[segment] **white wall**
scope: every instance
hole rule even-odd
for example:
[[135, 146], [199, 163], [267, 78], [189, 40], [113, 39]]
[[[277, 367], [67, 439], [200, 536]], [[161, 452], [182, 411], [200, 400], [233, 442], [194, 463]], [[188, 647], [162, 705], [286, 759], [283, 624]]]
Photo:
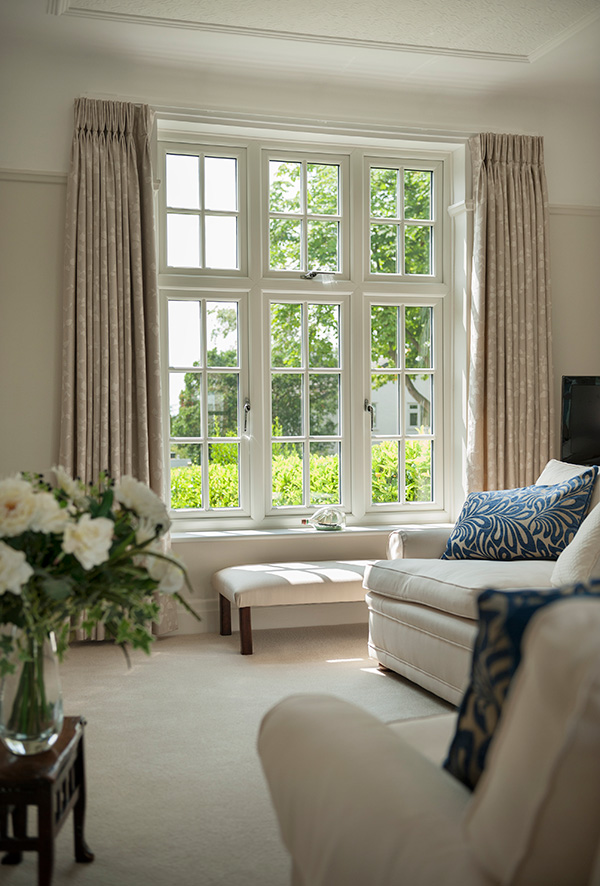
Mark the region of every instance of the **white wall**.
[[[39, 46], [17, 45], [3, 48], [0, 60], [0, 82], [4, 83], [0, 103], [0, 477], [20, 469], [45, 470], [57, 461], [61, 355], [61, 268], [65, 186], [64, 178], [18, 176], [15, 171], [66, 173], [69, 161], [73, 98], [84, 94], [146, 101], [150, 104], [252, 112], [471, 133], [489, 130], [544, 135], [550, 200], [554, 318], [555, 388], [558, 396], [561, 374], [600, 374], [597, 338], [600, 327], [600, 184], [597, 149], [600, 139], [600, 115], [583, 98], [484, 96], [472, 91], [415, 93], [386, 84], [347, 88], [339, 81], [325, 82], [305, 76], [295, 81], [280, 77], [263, 81], [253, 72], [232, 74], [213, 68], [191, 72], [158, 65], [141, 65], [124, 58], [54, 54]], [[216, 602], [207, 578], [214, 569], [249, 558], [294, 559], [312, 555], [316, 544], [320, 556], [384, 556], [384, 541], [380, 533], [361, 536], [359, 544], [339, 537], [325, 539], [266, 537], [259, 542], [238, 540], [178, 544], [177, 549], [190, 565], [198, 607], [205, 615], [204, 629], [216, 627]], [[338, 618], [365, 617], [355, 608], [353, 614], [340, 608]], [[309, 607], [302, 607], [305, 621], [316, 617]], [[337, 617], [320, 613], [317, 618]]]

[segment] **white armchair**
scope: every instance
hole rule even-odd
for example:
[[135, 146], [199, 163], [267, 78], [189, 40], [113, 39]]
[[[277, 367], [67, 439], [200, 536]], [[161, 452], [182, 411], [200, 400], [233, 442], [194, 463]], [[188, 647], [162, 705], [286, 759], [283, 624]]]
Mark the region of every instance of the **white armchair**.
[[473, 793], [441, 767], [454, 730], [455, 714], [387, 724], [341, 699], [315, 695], [289, 697], [271, 710], [263, 720], [257, 745], [285, 844], [292, 858], [293, 886], [490, 886], [497, 883], [524, 886], [599, 886], [600, 876], [600, 601], [578, 598], [546, 605], [532, 620], [525, 635], [522, 661], [516, 674], [491, 745], [483, 774]]

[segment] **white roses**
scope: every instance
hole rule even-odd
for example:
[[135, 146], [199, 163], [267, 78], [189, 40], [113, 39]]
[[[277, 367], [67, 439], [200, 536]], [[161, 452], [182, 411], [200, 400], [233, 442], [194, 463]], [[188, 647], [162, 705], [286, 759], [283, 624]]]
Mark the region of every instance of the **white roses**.
[[33, 572], [32, 567], [27, 563], [25, 554], [21, 551], [15, 550], [3, 542], [0, 542], [0, 595], [3, 595], [6, 591], [10, 591], [15, 594], [20, 594], [22, 586], [27, 583]]
[[0, 482], [0, 536], [16, 536], [29, 529], [36, 511], [36, 501], [37, 497], [29, 483], [18, 477], [6, 479]]
[[114, 492], [116, 500], [122, 505], [137, 514], [140, 519], [140, 527], [145, 535], [151, 525], [156, 530], [159, 526], [161, 535], [169, 529], [170, 521], [166, 506], [154, 492], [147, 486], [133, 477], [125, 475], [116, 486]]
[[79, 520], [66, 526], [62, 546], [65, 553], [72, 553], [86, 570], [103, 563], [108, 559], [113, 537], [114, 523], [109, 519], [101, 517], [93, 518], [88, 514], [83, 514]]

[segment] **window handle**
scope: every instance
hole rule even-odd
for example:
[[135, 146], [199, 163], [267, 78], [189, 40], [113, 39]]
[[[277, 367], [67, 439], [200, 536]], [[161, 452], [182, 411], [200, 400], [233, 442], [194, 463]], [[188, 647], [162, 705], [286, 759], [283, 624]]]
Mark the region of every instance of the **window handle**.
[[245, 434], [247, 433], [248, 425], [248, 416], [251, 408], [249, 399], [247, 397], [244, 402], [244, 408], [243, 406], [244, 411], [243, 432]]
[[370, 413], [370, 430], [373, 431], [374, 427], [374, 410], [372, 405], [368, 399], [365, 399], [364, 404], [364, 410]]

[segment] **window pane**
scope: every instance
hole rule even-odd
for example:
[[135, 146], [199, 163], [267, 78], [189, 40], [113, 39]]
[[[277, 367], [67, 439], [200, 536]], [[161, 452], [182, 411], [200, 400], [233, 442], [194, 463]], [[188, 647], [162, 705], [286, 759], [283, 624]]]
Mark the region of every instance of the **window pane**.
[[339, 406], [340, 376], [336, 374], [311, 374], [309, 378], [310, 418], [310, 436], [324, 436], [339, 435]]
[[196, 301], [182, 301], [168, 300], [169, 364], [174, 367], [189, 367], [199, 365], [201, 357], [200, 338], [200, 330], [201, 316], [200, 303]]
[[238, 268], [237, 249], [237, 218], [233, 216], [205, 216], [206, 263], [206, 268], [225, 269], [234, 269]]
[[372, 168], [370, 175], [370, 204], [371, 216], [382, 218], [398, 218], [398, 170], [390, 169]]
[[398, 308], [394, 306], [385, 306], [377, 305], [371, 307], [371, 368], [395, 368], [399, 366], [398, 361]]
[[408, 440], [405, 444], [405, 497], [407, 502], [431, 502], [432, 478], [432, 441]]
[[202, 448], [200, 444], [171, 444], [170, 451], [170, 468], [171, 508], [175, 509], [192, 508], [202, 508], [201, 479], [201, 454]]
[[394, 274], [398, 273], [398, 239], [399, 225], [373, 224], [371, 227], [371, 271], [374, 273], [387, 273]]
[[311, 220], [307, 224], [308, 250], [308, 269], [313, 270], [318, 270], [336, 272], [339, 268], [339, 222], [330, 222]]
[[239, 432], [238, 427], [238, 397], [239, 377], [237, 373], [208, 373], [207, 378], [208, 435], [218, 437], [237, 436]]
[[269, 226], [270, 237], [269, 246], [269, 267], [277, 270], [299, 270], [301, 265], [301, 243], [302, 221], [278, 219], [271, 219]]
[[300, 189], [301, 185], [301, 164], [295, 162], [269, 161], [269, 207], [271, 212], [294, 213], [299, 213], [301, 209]]
[[383, 441], [372, 445], [372, 500], [374, 504], [395, 503], [399, 502], [399, 470], [398, 443], [394, 441]]
[[311, 443], [309, 468], [310, 480], [310, 505], [334, 505], [340, 503], [340, 468], [339, 443], [329, 442], [331, 443]]
[[432, 433], [432, 412], [431, 408], [432, 398], [432, 377], [428, 375], [405, 375], [406, 401], [405, 426], [407, 435], [428, 434]]
[[307, 163], [307, 213], [337, 215], [339, 211], [339, 169], [338, 165]]
[[199, 158], [195, 156], [166, 154], [166, 196], [167, 206], [176, 208], [189, 209], [200, 209], [199, 184]]
[[328, 304], [313, 304], [308, 306], [309, 367], [314, 368], [339, 367], [339, 306]]
[[204, 188], [205, 192], [205, 208], [210, 210], [225, 211], [237, 211], [237, 162], [234, 158], [206, 157], [204, 162], [205, 178]]
[[410, 219], [431, 219], [431, 207], [432, 203], [431, 199], [432, 189], [432, 173], [428, 171], [422, 171], [406, 170], [404, 174], [404, 210], [405, 218]]
[[431, 274], [431, 238], [432, 230], [430, 226], [420, 226], [410, 225], [405, 228], [405, 274]]
[[274, 374], [272, 378], [272, 419], [274, 436], [300, 436], [303, 432], [302, 409], [302, 375], [295, 374]]
[[303, 456], [304, 448], [303, 444], [281, 443], [274, 442], [272, 448], [272, 500], [274, 506], [286, 506], [303, 505]]
[[167, 217], [167, 264], [172, 267], [200, 267], [200, 258], [199, 217], [195, 215], [184, 215], [169, 213]]
[[201, 375], [197, 373], [177, 373], [169, 373], [170, 430], [170, 435], [174, 437], [198, 437], [201, 433]]
[[300, 367], [302, 363], [301, 334], [302, 310], [301, 305], [296, 304], [281, 303], [271, 305], [271, 367]]
[[373, 374], [372, 382], [371, 400], [374, 412], [373, 417], [373, 433], [379, 435], [395, 435], [400, 433], [399, 384], [399, 375]]
[[223, 366], [238, 367], [238, 325], [237, 302], [207, 302], [206, 310], [207, 334], [207, 366]]
[[214, 443], [209, 446], [209, 490], [210, 508], [224, 508], [239, 507], [239, 470], [238, 443]]
[[431, 331], [432, 309], [428, 307], [405, 307], [405, 366], [410, 369], [425, 368], [432, 368]]

